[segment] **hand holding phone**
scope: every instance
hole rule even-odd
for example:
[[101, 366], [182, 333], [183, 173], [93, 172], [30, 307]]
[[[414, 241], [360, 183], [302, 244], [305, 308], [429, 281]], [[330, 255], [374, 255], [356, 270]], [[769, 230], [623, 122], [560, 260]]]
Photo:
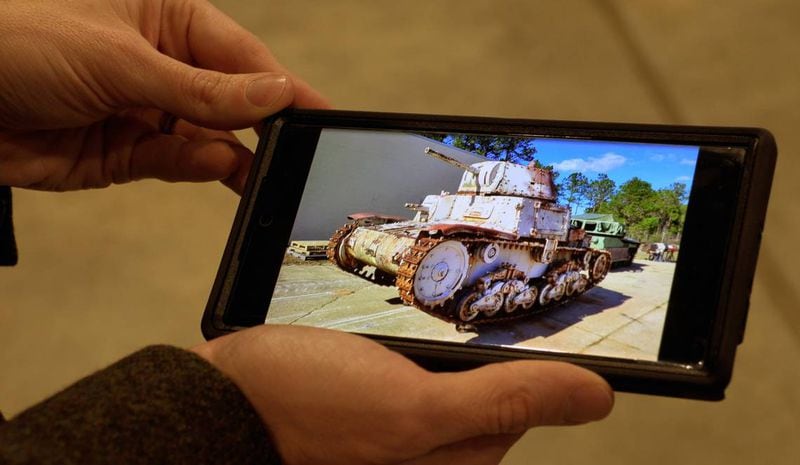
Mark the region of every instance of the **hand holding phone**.
[[741, 342], [776, 152], [771, 134], [761, 129], [614, 124], [294, 110], [274, 117], [266, 126], [203, 322], [207, 338], [257, 324], [286, 324], [341, 329], [370, 337], [432, 369], [454, 370], [521, 358], [570, 361], [600, 373], [618, 390], [719, 400], [730, 378], [736, 347]]
[[600, 419], [607, 415], [613, 405], [613, 394], [606, 382], [592, 372], [565, 363], [532, 361], [522, 361], [491, 365], [460, 373], [430, 373], [399, 354], [371, 340], [342, 332], [300, 326], [262, 325], [208, 342], [193, 349], [230, 377], [248, 398], [264, 420], [286, 464], [435, 463], [499, 463], [512, 444], [529, 428], [546, 425], [572, 425]]

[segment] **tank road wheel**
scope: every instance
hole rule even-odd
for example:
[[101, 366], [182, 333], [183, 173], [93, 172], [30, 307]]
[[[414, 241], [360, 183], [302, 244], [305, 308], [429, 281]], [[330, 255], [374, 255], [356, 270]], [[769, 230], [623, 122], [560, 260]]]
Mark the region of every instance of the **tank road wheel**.
[[413, 284], [414, 296], [421, 304], [431, 307], [442, 305], [448, 300], [452, 298], [459, 289], [466, 276], [469, 265], [469, 254], [466, 247], [460, 241], [450, 240], [439, 243], [423, 257], [413, 278]]
[[555, 284], [552, 292], [552, 298], [557, 301], [561, 301], [564, 298], [565, 294], [565, 284], [562, 282], [558, 282], [560, 283]]
[[536, 303], [538, 295], [538, 289], [534, 285], [529, 287], [526, 287], [520, 292], [516, 294], [509, 294], [506, 298], [504, 309], [506, 313], [513, 313], [517, 308], [522, 307], [523, 310], [530, 310]]
[[472, 308], [472, 304], [473, 304], [479, 299], [480, 295], [478, 292], [471, 292], [461, 299], [457, 307], [458, 315], [461, 321], [467, 322], [472, 320], [476, 318], [481, 311], [478, 309]]
[[590, 269], [590, 276], [593, 283], [597, 283], [603, 280], [608, 272], [610, 268], [611, 262], [608, 253], [602, 253], [597, 256], [592, 265]]
[[516, 296], [512, 294], [508, 294], [506, 298], [503, 305], [503, 308], [506, 313], [511, 313], [515, 311], [520, 305], [514, 302], [514, 297]]
[[541, 290], [539, 294], [539, 304], [544, 307], [548, 305], [552, 300], [551, 294], [555, 286], [551, 284], [546, 284]]
[[567, 297], [572, 297], [575, 293], [575, 285], [577, 281], [567, 280], [564, 285], [565, 289], [565, 293]]
[[530, 310], [536, 303], [538, 295], [538, 288], [534, 286], [530, 286], [527, 290], [522, 293], [526, 294], [528, 298], [525, 301], [521, 302], [521, 305], [524, 310]]
[[571, 270], [568, 274], [565, 280], [565, 292], [567, 297], [571, 297], [578, 291], [577, 286], [580, 279], [579, 273]]
[[575, 292], [578, 294], [585, 292], [588, 286], [589, 282], [587, 278], [582, 274], [579, 274], [579, 276], [577, 280], [574, 285], [575, 287]]

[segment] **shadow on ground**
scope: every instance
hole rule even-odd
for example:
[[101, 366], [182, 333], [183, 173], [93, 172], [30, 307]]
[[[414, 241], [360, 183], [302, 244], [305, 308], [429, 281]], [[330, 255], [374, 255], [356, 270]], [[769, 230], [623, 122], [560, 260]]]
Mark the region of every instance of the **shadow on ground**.
[[476, 326], [477, 336], [467, 341], [468, 344], [492, 345], [513, 345], [537, 338], [547, 338], [582, 323], [586, 318], [600, 313], [608, 309], [617, 307], [623, 304], [630, 296], [608, 289], [596, 287], [572, 301], [566, 302], [540, 313], [516, 320]]

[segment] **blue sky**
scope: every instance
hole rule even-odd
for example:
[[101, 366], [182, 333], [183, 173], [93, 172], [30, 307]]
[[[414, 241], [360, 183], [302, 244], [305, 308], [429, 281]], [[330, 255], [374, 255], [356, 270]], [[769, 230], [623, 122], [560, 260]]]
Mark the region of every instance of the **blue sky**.
[[619, 185], [636, 176], [651, 183], [654, 189], [664, 188], [675, 182], [685, 183], [689, 193], [698, 153], [698, 147], [654, 144], [610, 142], [561, 139], [538, 138], [533, 142], [537, 150], [536, 158], [544, 165], [554, 165], [555, 169], [561, 173], [559, 180], [576, 171], [580, 171], [590, 179], [596, 178], [598, 173], [605, 173]]

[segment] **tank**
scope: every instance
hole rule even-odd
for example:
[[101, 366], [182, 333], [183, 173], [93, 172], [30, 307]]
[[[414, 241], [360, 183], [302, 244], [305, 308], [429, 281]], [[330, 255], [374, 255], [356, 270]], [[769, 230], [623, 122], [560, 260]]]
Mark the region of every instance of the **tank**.
[[630, 266], [641, 243], [625, 236], [626, 232], [625, 225], [615, 221], [612, 215], [588, 213], [573, 216], [571, 223], [573, 227], [584, 229], [591, 238], [590, 246], [596, 249], [605, 250], [611, 254], [612, 265]]
[[570, 226], [570, 209], [557, 204], [551, 171], [534, 167], [533, 161], [528, 166], [502, 161], [484, 161], [468, 165], [426, 147], [425, 153], [462, 170], [463, 174], [455, 194], [443, 191], [439, 195], [426, 195], [421, 203], [406, 203], [405, 207], [415, 212], [413, 218], [402, 220], [396, 217], [371, 213], [351, 214], [348, 222], [330, 237], [327, 253], [328, 259], [342, 269], [378, 284], [396, 286], [403, 303], [455, 324], [461, 329], [523, 317], [569, 301], [602, 281], [611, 266], [611, 255], [608, 251], [591, 249], [585, 230]]

